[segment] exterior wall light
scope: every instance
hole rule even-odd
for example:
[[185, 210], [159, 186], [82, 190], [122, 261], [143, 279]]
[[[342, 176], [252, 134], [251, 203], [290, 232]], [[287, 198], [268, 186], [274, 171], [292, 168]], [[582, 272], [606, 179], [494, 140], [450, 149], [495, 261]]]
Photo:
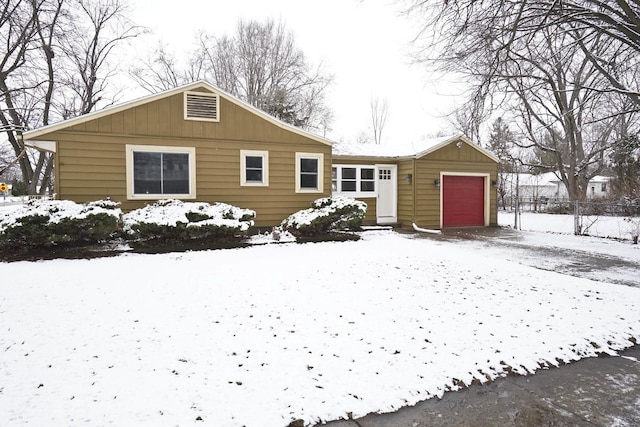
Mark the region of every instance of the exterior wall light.
[[408, 173], [405, 178], [407, 183], [411, 183], [412, 181], [412, 174], [410, 173]]
[[440, 187], [440, 181], [439, 179], [435, 179], [434, 181], [434, 185], [438, 188]]
[[492, 179], [491, 184], [493, 188], [497, 188], [498, 187], [498, 183], [497, 180], [493, 180]]

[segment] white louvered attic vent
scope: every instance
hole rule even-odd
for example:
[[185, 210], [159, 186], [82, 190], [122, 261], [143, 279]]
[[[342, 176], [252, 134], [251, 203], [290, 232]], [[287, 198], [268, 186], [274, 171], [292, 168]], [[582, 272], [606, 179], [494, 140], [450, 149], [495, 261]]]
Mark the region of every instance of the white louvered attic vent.
[[214, 94], [199, 92], [185, 92], [185, 119], [190, 120], [212, 121], [217, 122], [219, 121], [219, 96]]

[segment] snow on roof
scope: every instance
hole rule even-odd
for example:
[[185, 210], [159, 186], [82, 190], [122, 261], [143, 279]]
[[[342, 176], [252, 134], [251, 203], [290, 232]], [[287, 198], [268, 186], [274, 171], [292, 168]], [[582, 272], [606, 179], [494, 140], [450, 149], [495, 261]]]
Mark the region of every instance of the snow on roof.
[[591, 178], [590, 183], [608, 183], [610, 180], [611, 182], [612, 177], [598, 175]]
[[459, 135], [449, 136], [424, 139], [420, 141], [407, 143], [372, 144], [354, 143], [335, 143], [333, 146], [333, 156], [360, 156], [383, 157], [403, 157], [414, 156], [432, 150], [436, 147], [443, 145], [458, 138], [463, 138]]
[[558, 181], [560, 181], [557, 177], [552, 171], [547, 173], [535, 174], [527, 173], [511, 174], [507, 174], [511, 180], [515, 180], [517, 175], [518, 177], [519, 185], [524, 186], [534, 186], [538, 187], [540, 186], [551, 185], [556, 186]]

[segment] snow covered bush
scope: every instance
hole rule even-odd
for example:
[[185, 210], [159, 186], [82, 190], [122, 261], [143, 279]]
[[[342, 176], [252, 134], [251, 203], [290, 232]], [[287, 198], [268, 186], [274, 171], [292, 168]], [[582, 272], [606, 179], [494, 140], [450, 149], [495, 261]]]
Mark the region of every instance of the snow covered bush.
[[291, 215], [282, 222], [281, 227], [296, 236], [310, 236], [324, 234], [333, 231], [352, 230], [356, 230], [360, 228], [366, 213], [367, 206], [366, 203], [351, 198], [340, 196], [333, 196], [315, 200], [312, 204], [311, 208], [299, 211]]
[[121, 210], [115, 202], [104, 200], [81, 204], [66, 200], [31, 200], [18, 209], [0, 213], [0, 248], [5, 251], [12, 251], [25, 252], [34, 248], [45, 248], [55, 246], [82, 246], [110, 239], [117, 234], [120, 227]]
[[182, 243], [195, 240], [215, 240], [216, 242], [233, 240], [237, 238], [244, 238], [248, 229], [254, 224], [255, 212], [248, 209], [243, 209], [224, 203], [183, 202], [179, 200], [162, 200], [123, 215], [123, 230], [131, 238], [140, 241], [168, 243]]

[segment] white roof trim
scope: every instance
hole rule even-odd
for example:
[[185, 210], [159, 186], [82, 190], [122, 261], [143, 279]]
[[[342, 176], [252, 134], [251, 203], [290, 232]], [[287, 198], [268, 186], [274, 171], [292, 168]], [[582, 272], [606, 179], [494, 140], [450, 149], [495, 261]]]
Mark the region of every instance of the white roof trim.
[[35, 148], [35, 149], [47, 151], [55, 153], [57, 150], [57, 141], [48, 141], [28, 140], [24, 140], [24, 145], [28, 147]]
[[24, 133], [24, 139], [33, 139], [49, 133], [80, 124], [151, 102], [175, 95], [187, 91], [191, 91], [199, 88], [203, 88], [219, 95], [229, 101], [246, 109], [281, 128], [285, 129], [298, 134], [304, 137], [310, 138], [327, 145], [331, 146], [333, 142], [325, 138], [293, 126], [275, 118], [228, 93], [204, 81], [196, 82], [133, 100], [97, 111], [32, 130]]

